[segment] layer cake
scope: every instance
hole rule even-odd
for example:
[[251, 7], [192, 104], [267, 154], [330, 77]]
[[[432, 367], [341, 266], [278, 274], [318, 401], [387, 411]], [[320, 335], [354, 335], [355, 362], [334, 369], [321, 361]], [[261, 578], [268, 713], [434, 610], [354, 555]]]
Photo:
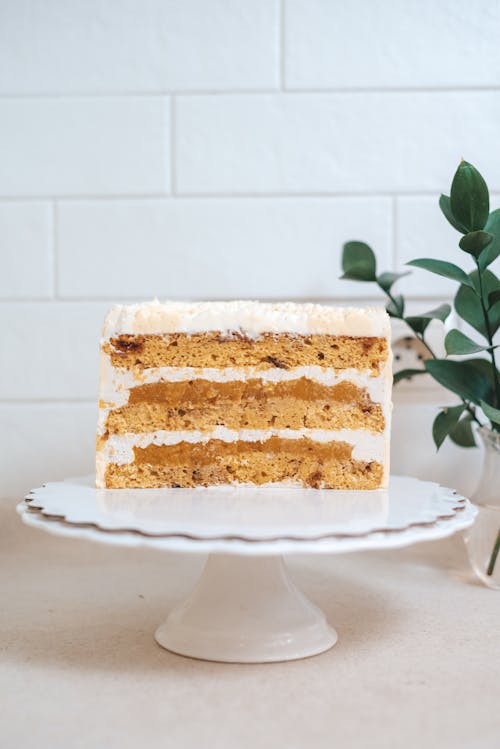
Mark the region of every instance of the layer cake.
[[112, 307], [105, 320], [101, 343], [100, 397], [97, 443], [97, 486], [104, 488], [189, 487], [225, 484], [292, 484], [316, 488], [351, 489], [376, 489], [388, 485], [392, 372], [389, 319], [384, 309], [334, 307], [311, 304], [240, 302], [185, 303], [156, 301], [144, 304]]

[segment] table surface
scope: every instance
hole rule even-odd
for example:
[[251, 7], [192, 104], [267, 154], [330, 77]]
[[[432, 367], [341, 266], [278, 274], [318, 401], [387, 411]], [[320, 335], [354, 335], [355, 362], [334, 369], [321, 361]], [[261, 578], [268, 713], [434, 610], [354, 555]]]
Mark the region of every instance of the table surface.
[[288, 558], [288, 566], [295, 581], [326, 613], [339, 635], [339, 643], [327, 653], [302, 661], [262, 665], [232, 665], [201, 662], [170, 654], [155, 644], [152, 634], [171, 606], [189, 590], [203, 567], [203, 558], [141, 549], [124, 549], [55, 537], [23, 526], [14, 509], [15, 501], [0, 504], [0, 587], [2, 602], [0, 621], [0, 689], [2, 708], [0, 747], [68, 749], [104, 746], [108, 749], [148, 749], [152, 747], [281, 747], [376, 748], [438, 746], [442, 749], [499, 747], [500, 729], [500, 594], [479, 586], [470, 574], [461, 536], [393, 551]]

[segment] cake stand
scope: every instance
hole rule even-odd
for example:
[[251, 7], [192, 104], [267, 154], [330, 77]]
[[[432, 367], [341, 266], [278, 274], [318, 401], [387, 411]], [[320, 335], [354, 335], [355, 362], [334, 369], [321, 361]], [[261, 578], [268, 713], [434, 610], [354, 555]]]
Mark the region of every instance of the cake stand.
[[297, 659], [321, 653], [334, 645], [338, 635], [327, 622], [324, 614], [303, 595], [289, 578], [283, 559], [284, 554], [340, 553], [370, 549], [387, 549], [445, 537], [471, 525], [477, 512], [468, 500], [437, 484], [406, 477], [392, 477], [388, 491], [339, 491], [276, 487], [256, 488], [231, 486], [190, 489], [97, 490], [93, 476], [46, 484], [30, 493], [18, 509], [25, 524], [57, 534], [124, 546], [146, 546], [161, 550], [209, 555], [200, 579], [188, 597], [174, 608], [154, 636], [161, 646], [176, 653], [201, 659], [229, 662], [265, 662]]

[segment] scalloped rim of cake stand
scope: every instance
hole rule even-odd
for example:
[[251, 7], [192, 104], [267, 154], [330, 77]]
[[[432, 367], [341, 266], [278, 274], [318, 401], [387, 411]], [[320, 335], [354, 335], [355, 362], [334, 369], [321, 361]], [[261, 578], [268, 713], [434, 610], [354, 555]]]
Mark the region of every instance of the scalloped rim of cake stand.
[[451, 517], [441, 517], [432, 522], [415, 524], [400, 530], [379, 530], [360, 535], [328, 536], [313, 540], [288, 538], [259, 541], [225, 537], [207, 539], [179, 534], [155, 536], [132, 530], [106, 530], [90, 523], [72, 523], [60, 517], [43, 514], [39, 508], [31, 508], [24, 501], [16, 507], [25, 524], [55, 534], [117, 546], [134, 547], [148, 547], [165, 551], [201, 554], [224, 553], [253, 556], [267, 555], [342, 553], [357, 551], [396, 548], [401, 548], [415, 543], [442, 539], [466, 529], [473, 524], [478, 510], [467, 500], [462, 504]]
[[172, 542], [186, 550], [201, 543], [208, 549], [215, 544], [221, 552], [230, 547], [240, 553], [287, 553], [300, 547], [322, 551], [351, 550], [351, 540], [365, 548], [378, 547], [383, 536], [385, 545], [403, 545], [402, 533], [419, 536], [427, 529], [439, 529], [436, 523], [454, 518], [461, 525], [460, 518], [465, 519], [467, 500], [450, 489], [409, 477], [392, 477], [388, 491], [357, 492], [288, 488], [241, 489], [237, 487], [219, 487], [203, 490], [166, 489], [162, 490], [96, 490], [90, 477], [80, 477], [60, 482], [52, 482], [32, 491], [19, 508], [87, 530], [93, 529], [114, 536], [124, 536], [123, 543], [137, 537], [136, 542], [157, 540], [161, 546]]

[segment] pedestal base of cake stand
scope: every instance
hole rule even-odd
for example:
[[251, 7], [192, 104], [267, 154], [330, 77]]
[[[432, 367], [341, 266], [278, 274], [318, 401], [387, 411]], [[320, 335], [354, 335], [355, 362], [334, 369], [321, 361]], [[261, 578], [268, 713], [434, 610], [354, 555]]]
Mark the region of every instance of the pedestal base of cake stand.
[[337, 642], [337, 634], [328, 624], [324, 615], [290, 580], [282, 557], [278, 555], [256, 557], [217, 553], [210, 555], [201, 576], [191, 594], [171, 611], [166, 620], [156, 631], [155, 638], [158, 644], [175, 653], [203, 660], [242, 663], [270, 662], [298, 659], [318, 654], [332, 647]]

